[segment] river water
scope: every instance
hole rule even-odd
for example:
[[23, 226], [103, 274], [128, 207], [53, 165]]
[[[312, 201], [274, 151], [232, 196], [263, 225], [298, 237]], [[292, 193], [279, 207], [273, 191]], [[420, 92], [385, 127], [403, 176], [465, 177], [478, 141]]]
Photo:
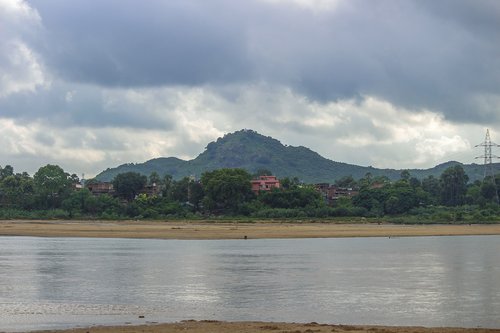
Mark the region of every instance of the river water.
[[500, 236], [459, 236], [455, 237], [436, 237], [251, 240], [222, 240], [206, 241], [64, 238], [0, 237], [0, 331], [18, 331], [107, 324], [170, 322], [188, 319], [246, 320], [354, 324], [481, 327], [500, 328]]

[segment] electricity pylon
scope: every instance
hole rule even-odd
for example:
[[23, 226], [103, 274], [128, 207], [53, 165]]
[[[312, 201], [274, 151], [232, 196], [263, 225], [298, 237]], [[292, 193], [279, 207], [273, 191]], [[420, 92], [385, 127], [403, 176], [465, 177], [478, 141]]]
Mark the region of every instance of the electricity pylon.
[[[493, 158], [500, 158], [499, 156], [492, 154], [492, 147], [500, 147], [499, 145], [491, 141], [489, 131], [487, 128], [486, 134], [485, 141], [475, 146], [476, 147], [484, 147], [484, 155], [478, 156], [477, 155], [476, 159], [483, 158], [484, 160], [484, 175], [483, 181], [488, 179], [494, 184], [496, 189], [495, 175], [492, 162]], [[499, 199], [497, 191], [495, 191], [496, 195], [496, 200], [499, 204]]]

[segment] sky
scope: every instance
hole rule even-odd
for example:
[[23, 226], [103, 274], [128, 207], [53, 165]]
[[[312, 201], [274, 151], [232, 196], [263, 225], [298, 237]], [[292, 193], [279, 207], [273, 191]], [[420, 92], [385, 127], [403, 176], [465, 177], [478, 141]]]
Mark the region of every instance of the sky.
[[486, 129], [490, 130], [492, 140], [500, 142], [500, 1], [494, 0], [202, 0], [135, 1], [129, 0], [0, 0], [0, 166], [12, 165], [17, 172], [33, 173], [46, 164], [58, 164], [67, 172], [90, 177], [107, 168], [126, 163], [141, 163], [153, 158], [174, 156], [190, 160], [202, 152], [208, 143], [225, 134], [242, 129], [251, 129], [291, 146], [305, 146], [334, 161], [381, 168], [428, 168], [450, 160], [466, 163], [482, 163], [483, 149], [474, 146], [484, 141]]

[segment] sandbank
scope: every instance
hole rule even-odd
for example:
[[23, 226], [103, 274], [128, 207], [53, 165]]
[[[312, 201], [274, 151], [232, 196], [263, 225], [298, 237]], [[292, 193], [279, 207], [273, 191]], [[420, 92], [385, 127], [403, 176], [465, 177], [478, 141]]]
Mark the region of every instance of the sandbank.
[[0, 225], [0, 236], [72, 237], [123, 238], [180, 239], [250, 239], [273, 238], [324, 238], [347, 237], [393, 237], [416, 236], [447, 236], [470, 235], [500, 235], [500, 224], [444, 225], [440, 224], [430, 225], [410, 225], [375, 223], [343, 223], [323, 221], [316, 222], [284, 221], [254, 221], [250, 222], [232, 221], [225, 221], [221, 222], [193, 220], [175, 221], [108, 221], [24, 220], [1, 220]]
[[500, 332], [500, 329], [466, 328], [436, 328], [414, 327], [371, 326], [331, 325], [312, 323], [305, 324], [289, 323], [242, 322], [201, 321], [182, 321], [184, 322], [153, 325], [129, 326], [105, 327], [105, 326], [54, 331], [44, 331], [42, 332], [67, 333], [164, 333], [262, 333], [266, 332], [287, 333], [322, 333], [339, 332], [362, 333], [366, 332], [375, 333], [484, 333]]

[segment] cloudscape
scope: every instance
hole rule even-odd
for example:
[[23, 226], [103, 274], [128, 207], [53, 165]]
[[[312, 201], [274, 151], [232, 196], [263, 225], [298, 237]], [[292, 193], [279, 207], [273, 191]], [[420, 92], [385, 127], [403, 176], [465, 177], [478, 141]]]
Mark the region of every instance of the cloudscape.
[[482, 151], [474, 149], [489, 128], [493, 141], [500, 141], [500, 4], [497, 0], [247, 0], [179, 0], [157, 1], [107, 0], [95, 1], [73, 0], [0, 0], [0, 126], [2, 137], [0, 148], [0, 165], [11, 164], [17, 170], [32, 173], [47, 163], [60, 164], [67, 172], [93, 175], [106, 168], [129, 162], [143, 162], [151, 158], [173, 156], [190, 159], [202, 152], [207, 143], [224, 134], [247, 128], [278, 139], [285, 144], [306, 146], [332, 160], [382, 168], [426, 168], [452, 159], [471, 164]]

